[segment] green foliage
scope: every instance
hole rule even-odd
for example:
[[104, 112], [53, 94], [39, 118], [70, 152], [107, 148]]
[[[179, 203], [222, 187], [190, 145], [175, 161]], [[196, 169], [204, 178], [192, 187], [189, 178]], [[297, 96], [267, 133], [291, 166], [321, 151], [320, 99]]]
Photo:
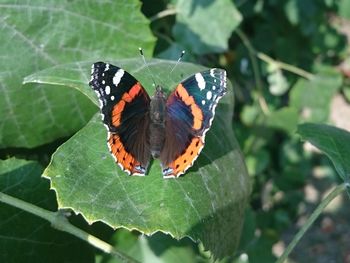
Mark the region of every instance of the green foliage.
[[303, 124], [298, 127], [298, 132], [302, 137], [304, 139], [310, 141], [314, 145], [325, 153], [332, 161], [338, 173], [343, 180], [348, 184], [350, 177], [350, 160], [346, 157], [350, 155], [350, 133], [344, 130], [334, 127], [326, 125], [320, 124]]
[[345, 18], [350, 19], [350, 2], [345, 0], [340, 0], [339, 7], [339, 15]]
[[[228, 46], [228, 40], [234, 29], [238, 26], [242, 19], [241, 15], [230, 0], [213, 1], [207, 0], [202, 1], [188, 0], [177, 0], [175, 5], [176, 15], [176, 22], [173, 28], [173, 33], [175, 40], [185, 48], [196, 54], [202, 54], [220, 52], [227, 50]], [[207, 33], [210, 32], [209, 34], [203, 34], [204, 26]]]
[[[171, 263], [182, 262], [198, 262], [198, 251], [191, 240], [186, 238], [179, 241], [172, 238], [168, 235], [163, 234], [159, 232], [148, 238], [145, 236], [138, 237], [136, 234], [120, 228], [113, 237], [113, 243], [121, 250], [140, 262], [167, 262]], [[121, 262], [123, 261], [118, 261], [107, 256], [103, 256], [101, 261], [108, 263]]]
[[[250, 262], [273, 262], [272, 246], [281, 240], [282, 233], [294, 224], [298, 214], [298, 206], [306, 204], [301, 190], [310, 179], [311, 169], [316, 163], [304, 149], [294, 135], [297, 129], [298, 123], [309, 122], [329, 122], [332, 98], [343, 85], [343, 77], [335, 67], [337, 61], [344, 59], [344, 37], [340, 35], [325, 14], [329, 12], [336, 16], [339, 6], [333, 1], [291, 1], [236, 1], [244, 18], [240, 27], [247, 35], [238, 34], [239, 38], [233, 38], [231, 43], [236, 65], [230, 74], [236, 79], [237, 108], [234, 128], [246, 157], [246, 163], [253, 182], [253, 189], [251, 202], [257, 224], [256, 229], [261, 234], [252, 236], [244, 228], [243, 235], [251, 236], [250, 241], [245, 240], [242, 252], [246, 254]], [[264, 52], [264, 56], [255, 52]], [[345, 96], [347, 89], [343, 88]], [[258, 59], [263, 59], [260, 64]], [[250, 42], [246, 43], [246, 37]], [[333, 106], [333, 111], [337, 109]]]
[[[1, 95], [0, 100], [0, 118], [2, 122], [0, 136], [0, 147], [34, 147], [54, 140], [61, 137], [69, 136], [83, 126], [93, 115], [95, 108], [79, 93], [71, 89], [59, 89], [54, 86], [48, 87], [40, 84], [23, 86], [22, 82], [24, 77], [40, 70], [60, 64], [82, 60], [109, 60], [118, 58], [135, 56], [138, 47], [143, 46], [146, 54], [150, 54], [153, 47], [154, 39], [148, 27], [149, 23], [140, 12], [140, 4], [137, 0], [127, 1], [116, 1], [112, 4], [105, 2], [87, 3], [83, 1], [37, 1], [1, 1], [0, 7], [2, 14], [0, 36], [2, 43], [0, 50], [1, 61], [0, 89]], [[87, 69], [76, 69], [83, 71]]]
[[311, 80], [309, 81], [301, 79], [296, 83], [291, 93], [290, 102], [291, 106], [298, 110], [302, 112], [301, 117], [302, 121], [315, 122], [327, 122], [329, 115], [331, 98], [332, 98], [340, 87], [342, 83], [342, 79], [340, 74], [333, 69], [326, 68], [321, 74], [317, 75]]
[[[1, 235], [0, 240], [0, 253], [2, 262], [28, 262], [29, 258], [31, 262], [75, 262], [82, 261], [89, 262], [94, 258], [93, 251], [90, 246], [68, 234], [53, 229], [47, 221], [13, 207], [1, 203], [0, 208], [0, 231]], [[57, 207], [55, 203], [55, 196], [53, 191], [49, 191], [49, 181], [40, 177], [43, 170], [42, 166], [36, 162], [11, 158], [11, 159], [0, 161], [0, 188], [2, 192], [21, 199], [49, 210], [55, 211]]]
[[299, 116], [298, 112], [298, 108], [294, 107], [290, 107], [289, 106], [273, 111], [268, 117], [266, 123], [268, 126], [276, 129], [280, 129], [286, 131], [287, 133], [291, 133], [295, 132], [296, 126], [298, 122]]

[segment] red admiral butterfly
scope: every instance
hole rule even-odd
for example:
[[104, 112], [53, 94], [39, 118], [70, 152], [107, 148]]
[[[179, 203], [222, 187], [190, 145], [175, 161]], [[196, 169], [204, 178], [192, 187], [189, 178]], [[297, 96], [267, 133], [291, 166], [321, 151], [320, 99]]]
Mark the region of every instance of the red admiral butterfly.
[[123, 69], [104, 62], [97, 62], [92, 65], [92, 69], [90, 85], [94, 90], [99, 98], [102, 120], [108, 131], [108, 137], [107, 144], [112, 155], [120, 167], [130, 175], [145, 175], [151, 158], [160, 158], [164, 178], [178, 177], [191, 167], [204, 146], [205, 135], [212, 123], [215, 113], [215, 109], [219, 100], [226, 92], [226, 70], [214, 68], [195, 74], [178, 84], [174, 91], [166, 98], [161, 86], [156, 86], [155, 94], [151, 99], [146, 91], [136, 79]]

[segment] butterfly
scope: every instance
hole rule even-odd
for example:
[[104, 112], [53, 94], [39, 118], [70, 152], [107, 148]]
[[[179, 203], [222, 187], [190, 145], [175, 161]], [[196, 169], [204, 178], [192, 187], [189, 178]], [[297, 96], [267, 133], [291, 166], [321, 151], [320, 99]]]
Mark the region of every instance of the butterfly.
[[119, 166], [130, 175], [137, 175], [142, 176], [146, 175], [151, 158], [156, 158], [160, 159], [164, 178], [175, 178], [185, 173], [193, 164], [204, 146], [206, 133], [211, 126], [215, 113], [215, 109], [220, 99], [225, 95], [227, 82], [225, 70], [214, 68], [197, 73], [180, 82], [167, 98], [161, 86], [156, 86], [154, 96], [150, 97], [138, 80], [122, 68], [103, 62], [97, 62], [92, 65], [90, 85], [99, 98], [102, 120], [108, 131], [107, 142], [110, 152]]

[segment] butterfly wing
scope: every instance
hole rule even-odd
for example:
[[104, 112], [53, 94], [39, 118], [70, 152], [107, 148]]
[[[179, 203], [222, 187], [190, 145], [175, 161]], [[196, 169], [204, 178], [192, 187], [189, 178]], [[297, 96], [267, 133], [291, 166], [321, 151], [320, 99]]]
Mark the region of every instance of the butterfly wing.
[[178, 177], [191, 167], [204, 146], [206, 132], [210, 127], [215, 114], [215, 109], [220, 99], [226, 92], [226, 71], [221, 69], [214, 68], [209, 70], [198, 73], [181, 82], [167, 100], [167, 109], [166, 130], [165, 143], [162, 151], [160, 157], [162, 163], [163, 173], [164, 177]]
[[107, 63], [97, 62], [92, 65], [91, 80], [89, 84], [94, 90], [99, 98], [102, 120], [108, 131], [107, 143], [111, 153], [115, 160], [121, 168], [129, 174], [134, 175], [145, 175], [150, 158], [148, 127], [149, 125], [149, 112], [150, 98], [139, 82], [127, 72], [120, 68]]

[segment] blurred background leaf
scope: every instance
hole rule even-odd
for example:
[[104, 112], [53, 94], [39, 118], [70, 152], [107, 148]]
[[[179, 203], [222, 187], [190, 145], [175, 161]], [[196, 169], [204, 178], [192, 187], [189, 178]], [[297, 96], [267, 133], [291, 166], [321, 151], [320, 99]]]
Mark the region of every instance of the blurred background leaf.
[[340, 73], [330, 68], [323, 68], [323, 72], [317, 75], [313, 79], [309, 81], [301, 79], [297, 82], [291, 92], [290, 105], [298, 110], [301, 114], [300, 118], [304, 121], [311, 122], [325, 122], [329, 119], [330, 107], [332, 98], [339, 89], [342, 83], [342, 79]]
[[[141, 5], [137, 0], [112, 2], [72, 1], [66, 0], [57, 2], [52, 0], [48, 1], [37, 0], [29, 2], [15, 1], [1, 1], [0, 35], [2, 42], [0, 49], [0, 91], [2, 95], [0, 99], [0, 117], [1, 121], [0, 147], [34, 147], [70, 135], [82, 127], [92, 116], [95, 110], [85, 97], [71, 89], [58, 89], [54, 86], [48, 87], [35, 84], [22, 86], [22, 82], [24, 77], [42, 69], [64, 63], [80, 60], [108, 60], [123, 57], [133, 57], [138, 55], [137, 47], [142, 46], [146, 55], [151, 55], [154, 43], [154, 38], [149, 29], [149, 23], [140, 11]], [[85, 78], [86, 84], [90, 78]], [[84, 71], [87, 69], [78, 69]]]
[[[238, 26], [242, 19], [241, 15], [230, 0], [215, 1], [211, 0], [198, 1], [192, 0], [175, 0], [176, 22], [173, 28], [173, 34], [176, 42], [181, 44], [185, 49], [196, 54], [201, 54], [222, 52], [228, 49], [228, 41], [234, 29]], [[206, 34], [203, 32], [204, 26]]]

